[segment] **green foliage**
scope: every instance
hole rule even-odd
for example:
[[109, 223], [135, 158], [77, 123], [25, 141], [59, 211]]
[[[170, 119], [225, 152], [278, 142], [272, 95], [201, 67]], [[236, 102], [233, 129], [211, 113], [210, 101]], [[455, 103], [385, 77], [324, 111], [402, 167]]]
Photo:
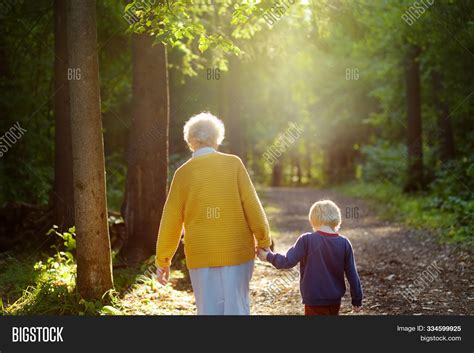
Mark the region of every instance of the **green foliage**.
[[[0, 160], [0, 204], [7, 202], [22, 202], [45, 205], [51, 201], [54, 172], [54, 118], [53, 114], [55, 91], [53, 79], [54, 61], [53, 6], [51, 1], [39, 0], [34, 2], [16, 1], [7, 16], [3, 17], [0, 29], [0, 59], [2, 63], [0, 80], [2, 120], [0, 118], [0, 137], [17, 121], [28, 131]], [[101, 106], [104, 119], [105, 144], [107, 152], [124, 150], [127, 134], [122, 130], [127, 122], [127, 107], [131, 94], [131, 56], [129, 51], [123, 49], [129, 47], [129, 34], [126, 33], [127, 23], [123, 18], [123, 3], [112, 0], [97, 1], [98, 39], [97, 45], [100, 64]], [[113, 193], [112, 199], [118, 197]]]
[[433, 196], [429, 204], [432, 208], [442, 210], [440, 211], [455, 214], [456, 218], [455, 229], [449, 235], [455, 240], [472, 239], [474, 231], [473, 221], [474, 219], [474, 201], [473, 197], [474, 193], [474, 155], [470, 158], [464, 158], [458, 161], [452, 161], [451, 163], [441, 164], [436, 172], [436, 176], [430, 187], [430, 191]]
[[[378, 139], [374, 144], [369, 144], [365, 145], [360, 148], [362, 162], [359, 166], [361, 171], [361, 180], [369, 182], [391, 182], [398, 186], [404, 186], [407, 175], [407, 146], [403, 143], [396, 143], [385, 140]], [[434, 179], [437, 169], [436, 164], [439, 163], [435, 149], [425, 144], [423, 150], [425, 172], [428, 182], [430, 174]]]
[[16, 2], [2, 21], [0, 28], [0, 59], [1, 63], [0, 88], [0, 107], [2, 114], [0, 121], [0, 137], [17, 121], [27, 131], [20, 141], [13, 145], [2, 158], [0, 164], [0, 202], [19, 200], [39, 204], [47, 204], [49, 196], [48, 192], [51, 184], [53, 147], [54, 136], [52, 113], [48, 102], [53, 93], [51, 82], [53, 71], [53, 56], [44, 43], [52, 43], [52, 11], [43, 11], [52, 5], [47, 1], [40, 0], [33, 3], [23, 2]]
[[[297, 161], [304, 171], [301, 182], [315, 185], [353, 178], [358, 161], [362, 158], [364, 180], [372, 181], [385, 175], [398, 185], [403, 181], [404, 161], [395, 157], [404, 150], [406, 131], [405, 57], [408, 45], [416, 45], [421, 49], [420, 59], [423, 127], [426, 131], [423, 137], [428, 181], [435, 177], [439, 139], [434, 134], [439, 113], [433, 103], [432, 71], [442, 71], [443, 77], [441, 100], [447, 105], [461, 158], [472, 153], [474, 136], [470, 128], [473, 113], [469, 88], [473, 86], [474, 74], [468, 68], [472, 60], [471, 49], [474, 37], [473, 2], [468, 0], [440, 0], [427, 9], [411, 27], [400, 18], [413, 3], [409, 0], [395, 2], [366, 0], [348, 1], [317, 0], [294, 4], [272, 27], [266, 24], [261, 15], [275, 3], [271, 0], [242, 2], [224, 1], [157, 1], [147, 7], [134, 2], [127, 4], [108, 0], [97, 2], [98, 40], [109, 208], [119, 210], [125, 185], [125, 153], [130, 125], [131, 77], [130, 33], [147, 33], [168, 46], [171, 102], [170, 135], [173, 168], [189, 155], [182, 141], [182, 123], [197, 111], [210, 110], [226, 120], [234, 91], [240, 92], [239, 124], [245, 156], [255, 180], [267, 184], [271, 181], [272, 167], [262, 157], [290, 121], [304, 127], [305, 133], [281, 158], [285, 184], [294, 184]], [[50, 2], [41, 0], [32, 4], [18, 3], [2, 25], [2, 55], [5, 59], [5, 74], [0, 80], [0, 86], [5, 93], [0, 99], [5, 116], [0, 122], [1, 131], [6, 131], [17, 119], [28, 131], [22, 141], [11, 148], [0, 164], [0, 202], [17, 201], [39, 204], [50, 203], [53, 180], [54, 151], [53, 100], [53, 54], [52, 9]], [[206, 69], [222, 70], [220, 80], [206, 80]], [[124, 17], [131, 13], [138, 20], [130, 26]], [[224, 151], [228, 151], [229, 144], [225, 140]]]
[[[159, 288], [166, 293], [171, 290], [159, 287], [152, 276], [155, 270], [153, 257], [139, 265], [119, 268], [114, 271], [114, 277], [115, 289], [108, 291], [100, 300], [88, 301], [82, 299], [76, 289], [76, 263], [73, 254], [75, 247], [75, 238], [74, 227], [63, 233], [57, 232], [56, 228], [52, 228], [47, 234], [54, 233], [64, 242], [64, 246], [52, 246], [55, 252], [52, 256], [43, 255], [41, 260], [37, 261], [31, 256], [24, 258], [20, 256], [14, 257], [8, 255], [4, 258], [0, 258], [0, 315], [39, 315], [43, 314], [52, 315], [120, 315], [142, 311], [158, 314], [157, 307], [157, 301], [149, 298], [156, 297]], [[189, 280], [183, 270], [172, 270], [172, 277], [179, 282], [179, 286], [189, 290]]]
[[101, 314], [106, 315], [123, 315], [122, 311], [112, 306], [110, 306], [106, 305], [108, 306], [103, 306], [101, 310]]
[[120, 210], [123, 200], [123, 194], [125, 189], [126, 183], [126, 165], [125, 154], [121, 154], [114, 152], [109, 154], [106, 159], [107, 170], [106, 171], [107, 195], [107, 200], [108, 208], [112, 210]]
[[474, 177], [474, 156], [460, 158], [443, 163], [436, 158], [434, 151], [426, 146], [424, 150], [427, 187], [425, 192], [414, 195], [404, 195], [401, 190], [404, 183], [406, 164], [406, 147], [402, 145], [396, 148], [387, 142], [380, 142], [376, 145], [362, 147], [362, 154], [363, 158], [361, 183], [348, 189], [352, 194], [376, 200], [381, 204], [389, 205], [385, 211], [389, 216], [418, 227], [432, 229], [442, 234], [442, 238], [446, 241], [472, 243], [474, 228], [472, 221], [474, 217]]
[[[398, 190], [406, 176], [406, 107], [405, 60], [408, 46], [420, 47], [421, 94], [423, 125], [423, 141], [426, 193], [405, 199], [407, 211], [424, 209], [421, 219], [432, 212], [420, 206], [423, 201], [430, 210], [438, 209], [455, 218], [456, 229], [451, 238], [468, 236], [472, 214], [472, 154], [474, 150], [474, 134], [472, 130], [474, 73], [471, 68], [474, 37], [474, 3], [470, 0], [438, 0], [410, 26], [400, 18], [412, 4], [411, 0], [389, 1], [358, 0], [350, 1], [317, 0], [295, 4], [270, 28], [262, 18], [262, 13], [274, 4], [272, 0], [242, 2], [181, 0], [156, 2], [149, 8], [135, 9], [133, 1], [124, 8], [124, 2], [106, 0], [97, 2], [98, 48], [107, 179], [108, 207], [115, 210], [120, 209], [125, 188], [126, 166], [125, 153], [130, 126], [130, 109], [132, 81], [130, 33], [146, 33], [167, 45], [170, 73], [170, 174], [190, 156], [182, 138], [182, 124], [197, 111], [210, 110], [224, 119], [228, 133], [221, 150], [230, 152], [230, 138], [241, 135], [244, 158], [254, 181], [269, 185], [274, 167], [264, 159], [264, 154], [291, 122], [303, 127], [304, 132], [280, 157], [284, 184], [294, 184], [298, 162], [303, 171], [301, 182], [313, 185], [338, 182], [353, 178], [356, 170], [368, 185], [388, 181]], [[29, 131], [2, 159], [0, 165], [0, 203], [18, 201], [46, 205], [51, 199], [54, 166], [53, 71], [54, 56], [53, 17], [51, 2], [40, 0], [33, 3], [19, 2], [2, 24], [0, 58], [4, 75], [0, 78], [2, 117], [0, 121], [0, 135], [17, 120]], [[447, 107], [449, 120], [452, 124], [457, 155], [452, 164], [441, 163], [439, 154], [441, 138], [436, 134], [439, 112], [432, 97], [436, 92]], [[240, 95], [237, 124], [231, 128], [228, 109], [236, 95]], [[431, 74], [436, 71], [444, 75], [439, 93], [433, 86]], [[206, 69], [222, 69], [219, 81], [206, 78]], [[132, 10], [139, 20], [129, 28], [123, 15]], [[66, 240], [66, 254], [74, 252], [72, 234]]]
[[346, 184], [338, 189], [352, 196], [365, 198], [373, 202], [374, 207], [381, 216], [387, 219], [397, 221], [408, 226], [431, 231], [438, 236], [441, 241], [451, 243], [458, 243], [463, 246], [470, 247], [474, 246], [474, 226], [472, 223], [473, 215], [473, 200], [467, 201], [455, 196], [448, 196], [448, 198], [442, 201], [438, 195], [427, 193], [416, 195], [408, 195], [403, 193], [400, 187], [390, 183], [356, 183]]
[[108, 303], [108, 293], [102, 300], [93, 302], [82, 299], [76, 290], [76, 264], [72, 252], [75, 248], [75, 238], [74, 227], [67, 232], [59, 233], [56, 226], [46, 234], [54, 233], [64, 241], [64, 249], [53, 246], [56, 251], [54, 255], [33, 263], [31, 257], [23, 260], [9, 259], [0, 266], [2, 274], [0, 282], [3, 288], [14, 287], [7, 293], [0, 293], [8, 301], [3, 303], [2, 313], [9, 315], [46, 314], [57, 315], [69, 315], [73, 314], [86, 315], [93, 315], [98, 313], [104, 304]]
[[24, 289], [35, 284], [40, 274], [34, 268], [36, 261], [33, 257], [20, 257], [16, 256], [14, 257], [10, 254], [6, 253], [0, 260], [0, 299], [2, 299], [2, 312], [4, 313], [9, 304], [14, 302], [23, 294]]
[[66, 252], [62, 254], [72, 258], [72, 254], [71, 252], [76, 249], [75, 228], [76, 227], [72, 227], [68, 229], [68, 232], [65, 232], [61, 233], [57, 231], [58, 227], [58, 226], [54, 225], [46, 234], [47, 236], [53, 233], [54, 233], [64, 241], [63, 245], [64, 245]]
[[[75, 266], [73, 260], [63, 252], [58, 252], [57, 254], [42, 261], [37, 262], [33, 267], [35, 274], [35, 278], [34, 282], [26, 288], [18, 299], [5, 308], [5, 313], [12, 315], [22, 315], [35, 313], [40, 314], [71, 314], [77, 312], [78, 305], [80, 298], [75, 291]], [[20, 262], [9, 264], [9, 271], [23, 271], [29, 268]]]
[[125, 16], [131, 16], [133, 20], [129, 31], [136, 33], [147, 33], [155, 37], [157, 42], [161, 42], [180, 52], [182, 56], [181, 65], [174, 65], [181, 69], [185, 75], [197, 76], [196, 70], [203, 68], [199, 61], [199, 55], [205, 52], [212, 47], [218, 48], [214, 54], [220, 55], [218, 59], [223, 60], [226, 53], [240, 54], [240, 50], [233, 42], [230, 36], [224, 34], [214, 26], [217, 20], [217, 16], [224, 16], [232, 13], [232, 23], [241, 24], [250, 13], [255, 6], [239, 5], [231, 6], [229, 2], [218, 2], [214, 5], [208, 5], [190, 0], [181, 0], [170, 2], [157, 2], [149, 6], [141, 6], [141, 1], [137, 0], [126, 5], [124, 9]]
[[406, 146], [402, 144], [394, 146], [386, 141], [381, 141], [375, 145], [366, 145], [361, 148], [361, 152], [364, 159], [364, 162], [362, 170], [362, 179], [369, 182], [374, 182], [386, 180], [394, 183], [397, 185], [403, 185], [405, 177], [406, 165], [406, 160], [402, 157], [406, 155]]

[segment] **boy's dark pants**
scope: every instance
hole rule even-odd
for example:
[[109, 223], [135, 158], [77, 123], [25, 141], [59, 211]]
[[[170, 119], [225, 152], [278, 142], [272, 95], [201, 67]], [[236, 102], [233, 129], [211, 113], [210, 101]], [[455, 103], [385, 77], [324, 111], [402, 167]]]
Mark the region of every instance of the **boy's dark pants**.
[[340, 308], [340, 304], [334, 304], [336, 305], [324, 306], [315, 306], [305, 305], [305, 315], [307, 316], [320, 315], [338, 315], [339, 313]]

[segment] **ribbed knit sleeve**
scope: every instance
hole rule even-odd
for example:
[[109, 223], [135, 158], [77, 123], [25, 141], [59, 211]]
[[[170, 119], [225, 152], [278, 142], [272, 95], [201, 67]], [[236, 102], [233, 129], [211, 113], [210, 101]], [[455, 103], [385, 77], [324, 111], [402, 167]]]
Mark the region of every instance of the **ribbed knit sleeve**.
[[260, 201], [246, 169], [241, 160], [239, 158], [238, 180], [240, 195], [243, 208], [247, 222], [257, 241], [258, 246], [264, 248], [269, 247], [271, 243], [269, 224]]
[[304, 258], [306, 254], [305, 237], [307, 235], [301, 235], [298, 239], [294, 245], [289, 249], [285, 255], [280, 254], [271, 252], [268, 253], [267, 257], [267, 261], [271, 263], [275, 268], [280, 269], [289, 269], [293, 267]]
[[178, 247], [183, 228], [184, 197], [182, 181], [177, 170], [172, 181], [167, 199], [164, 208], [160, 224], [156, 250], [156, 265], [160, 267], [166, 267], [170, 266], [173, 257]]
[[360, 281], [355, 262], [352, 246], [349, 240], [346, 240], [346, 248], [345, 255], [344, 270], [350, 285], [350, 289], [352, 301], [352, 305], [357, 306], [362, 306], [363, 293]]

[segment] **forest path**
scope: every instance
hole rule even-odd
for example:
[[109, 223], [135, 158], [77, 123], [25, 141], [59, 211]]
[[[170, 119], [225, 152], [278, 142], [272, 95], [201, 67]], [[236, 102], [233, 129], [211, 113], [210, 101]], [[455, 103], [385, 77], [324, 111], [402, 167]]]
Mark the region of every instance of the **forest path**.
[[[374, 211], [362, 200], [344, 196], [334, 191], [305, 188], [268, 188], [262, 196], [272, 229], [276, 229], [277, 234], [275, 238], [276, 250], [284, 253], [292, 245], [299, 235], [310, 230], [307, 217], [310, 206], [316, 201], [322, 199], [330, 199], [337, 203], [341, 210], [342, 220], [341, 234], [349, 238], [353, 246], [359, 273], [364, 291], [363, 314], [381, 315], [386, 314], [421, 314], [425, 315], [440, 314], [472, 314], [474, 297], [473, 270], [468, 261], [468, 254], [448, 246], [439, 245], [431, 234], [426, 232], [413, 230], [392, 222], [383, 221], [376, 217]], [[251, 285], [252, 305], [252, 314], [289, 315], [304, 314], [299, 292], [297, 272], [278, 271], [268, 264], [257, 261]], [[399, 293], [410, 285], [420, 290], [412, 304]], [[341, 306], [341, 314], [351, 313], [349, 286]], [[427, 269], [439, 269], [422, 284], [414, 282]]]
[[[473, 270], [467, 254], [450, 246], [439, 245], [433, 237], [426, 232], [409, 229], [398, 224], [380, 220], [363, 200], [348, 197], [334, 191], [308, 188], [267, 188], [260, 194], [269, 219], [276, 245], [275, 250], [284, 253], [292, 245], [299, 235], [310, 230], [307, 218], [308, 211], [313, 202], [327, 198], [336, 202], [341, 209], [343, 221], [341, 233], [351, 239], [364, 292], [363, 310], [361, 314], [381, 315], [388, 314], [424, 315], [441, 314], [468, 314], [473, 312], [474, 287], [473, 280]], [[257, 260], [251, 284], [251, 313], [259, 315], [303, 315], [303, 310], [299, 290], [298, 273], [296, 269], [284, 271], [275, 270], [270, 264]], [[144, 306], [137, 308], [135, 303], [130, 303], [130, 313], [161, 314], [191, 314], [195, 312], [194, 299], [191, 288], [179, 279], [171, 279], [171, 284], [156, 291], [138, 294]], [[399, 293], [411, 285], [421, 290], [411, 304]], [[434, 268], [435, 278], [426, 279], [423, 285], [414, 281], [425, 271]], [[341, 306], [341, 314], [351, 314], [349, 291], [348, 289]]]

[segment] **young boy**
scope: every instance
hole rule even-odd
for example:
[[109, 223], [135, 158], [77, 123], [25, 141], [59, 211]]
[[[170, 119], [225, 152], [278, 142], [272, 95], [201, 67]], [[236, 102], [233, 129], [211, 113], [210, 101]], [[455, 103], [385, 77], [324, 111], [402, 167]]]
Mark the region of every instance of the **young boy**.
[[353, 310], [358, 312], [361, 308], [363, 295], [356, 267], [351, 244], [347, 238], [336, 233], [341, 223], [341, 215], [340, 210], [336, 204], [328, 199], [313, 204], [309, 213], [309, 220], [315, 232], [302, 234], [293, 246], [289, 249], [285, 255], [274, 253], [268, 248], [264, 249], [258, 249], [258, 257], [263, 261], [268, 261], [278, 269], [290, 269], [300, 262], [300, 289], [305, 309], [305, 315], [338, 315], [340, 307], [341, 299], [346, 290], [344, 275], [346, 275], [350, 286]]

